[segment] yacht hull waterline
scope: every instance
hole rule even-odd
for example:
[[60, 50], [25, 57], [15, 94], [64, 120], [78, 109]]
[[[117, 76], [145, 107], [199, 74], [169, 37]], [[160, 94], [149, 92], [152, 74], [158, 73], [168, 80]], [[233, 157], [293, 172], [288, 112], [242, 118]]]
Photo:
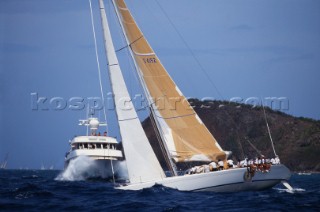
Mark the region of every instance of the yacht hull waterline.
[[196, 192], [200, 191], [221, 192], [255, 191], [267, 189], [272, 187], [280, 183], [289, 179], [291, 175], [290, 171], [285, 165], [279, 164], [281, 165], [273, 165], [268, 173], [256, 172], [252, 178], [245, 176], [247, 172], [247, 168], [237, 168], [225, 170], [206, 173], [171, 177], [165, 178], [162, 180], [135, 184], [121, 185], [115, 188], [117, 189], [126, 190], [140, 190], [144, 188], [149, 188], [155, 185], [161, 185], [165, 187], [176, 189], [182, 191], [192, 191]]

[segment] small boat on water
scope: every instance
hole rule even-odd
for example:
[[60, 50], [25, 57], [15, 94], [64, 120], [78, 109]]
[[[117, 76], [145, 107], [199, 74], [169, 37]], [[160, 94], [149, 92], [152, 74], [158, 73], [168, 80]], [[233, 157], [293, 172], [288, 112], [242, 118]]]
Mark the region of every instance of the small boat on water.
[[70, 146], [70, 150], [66, 153], [65, 158], [65, 169], [67, 169], [71, 161], [74, 160], [80, 156], [86, 156], [93, 160], [95, 164], [99, 169], [103, 177], [112, 177], [114, 173], [114, 167], [117, 167], [119, 161], [123, 159], [122, 151], [118, 149], [120, 148], [116, 138], [111, 137], [107, 136], [107, 132], [104, 132], [102, 136], [98, 131], [99, 126], [105, 126], [105, 123], [99, 122], [98, 118], [91, 117], [86, 120], [80, 120], [79, 125], [83, 126], [87, 126], [90, 130], [90, 135], [79, 136], [75, 136], [72, 140], [69, 141]]
[[7, 153], [4, 159], [0, 164], [0, 169], [6, 169], [8, 160], [8, 155]]

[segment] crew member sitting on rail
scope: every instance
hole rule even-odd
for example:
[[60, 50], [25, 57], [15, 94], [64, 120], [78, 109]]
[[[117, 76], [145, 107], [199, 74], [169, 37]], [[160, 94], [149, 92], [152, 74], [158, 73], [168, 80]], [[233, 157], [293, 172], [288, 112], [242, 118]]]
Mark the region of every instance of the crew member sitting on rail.
[[213, 161], [208, 165], [210, 166], [210, 170], [213, 171], [217, 171], [218, 170], [217, 167], [217, 163]]
[[209, 173], [210, 172], [210, 168], [209, 165], [203, 165], [204, 171], [204, 173]]
[[219, 170], [223, 170], [224, 169], [224, 165], [223, 160], [222, 162], [219, 158], [218, 162]]
[[233, 168], [234, 166], [233, 161], [234, 160], [230, 159], [228, 161], [227, 159], [228, 168]]
[[246, 158], [240, 162], [240, 166], [243, 167], [247, 167], [248, 163], [247, 162], [247, 158]]

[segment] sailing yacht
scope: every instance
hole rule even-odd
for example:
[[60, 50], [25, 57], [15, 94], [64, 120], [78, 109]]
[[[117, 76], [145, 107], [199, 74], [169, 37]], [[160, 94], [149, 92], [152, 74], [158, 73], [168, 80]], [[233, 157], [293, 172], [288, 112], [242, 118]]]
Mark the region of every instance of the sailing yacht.
[[[160, 136], [160, 142], [163, 146], [163, 153], [171, 172], [171, 176], [166, 176], [144, 132], [132, 102], [125, 84], [112, 39], [104, 6], [103, 0], [99, 0], [105, 47], [112, 90], [114, 95], [117, 116], [128, 172], [128, 183], [119, 185], [115, 188], [126, 190], [138, 190], [151, 187], [157, 184], [183, 191], [216, 191], [220, 192], [258, 190], [269, 188], [281, 182], [289, 186], [286, 181], [290, 178], [290, 171], [282, 164], [272, 165], [269, 172], [257, 172], [252, 174], [247, 167], [227, 169], [219, 171], [188, 175], [179, 175], [175, 164], [195, 162], [204, 164], [220, 160], [226, 162], [231, 152], [223, 150], [219, 144], [203, 123], [172, 79], [147, 41], [123, 0], [112, 0], [120, 25], [127, 42], [127, 47], [130, 53], [146, 97], [147, 97], [151, 116], [157, 131]], [[126, 105], [132, 110], [123, 110], [123, 99], [126, 99]], [[157, 105], [158, 100], [162, 102], [161, 106]]]
[[1, 169], [6, 169], [7, 161], [3, 161], [2, 163], [1, 161], [0, 168]]
[[40, 170], [46, 170], [46, 169], [43, 163], [42, 164], [40, 168]]
[[4, 159], [0, 164], [0, 169], [6, 169], [8, 159], [8, 155], [7, 153]]

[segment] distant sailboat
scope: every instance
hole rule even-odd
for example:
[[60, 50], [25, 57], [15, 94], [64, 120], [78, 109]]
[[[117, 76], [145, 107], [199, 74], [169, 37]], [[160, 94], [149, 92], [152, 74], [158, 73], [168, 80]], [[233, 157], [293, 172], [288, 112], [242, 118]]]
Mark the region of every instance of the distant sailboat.
[[42, 162], [40, 169], [41, 170], [53, 170], [54, 168], [54, 166], [52, 165], [46, 168], [46, 167]]
[[42, 162], [40, 169], [41, 170], [46, 170], [46, 169], [43, 163]]
[[[114, 93], [116, 110], [128, 171], [129, 183], [119, 185], [118, 189], [131, 190], [138, 190], [158, 184], [183, 191], [234, 191], [259, 190], [271, 187], [290, 178], [290, 172], [283, 164], [272, 165], [269, 172], [259, 172], [251, 173], [247, 167], [241, 168], [232, 168], [219, 171], [179, 176], [176, 167], [176, 163], [187, 163], [191, 162], [206, 163], [220, 160], [226, 162], [230, 152], [223, 150], [195, 112], [165, 69], [140, 30], [126, 5], [124, 0], [112, 0], [120, 24], [123, 31], [142, 86], [148, 100], [150, 111], [164, 148], [164, 156], [172, 173], [171, 177], [166, 176], [155, 155], [143, 130], [126, 87], [115, 51], [104, 7], [103, 0], [99, 1], [108, 66], [112, 89]], [[125, 105], [132, 110], [123, 110], [123, 99], [127, 100]], [[157, 101], [162, 101], [160, 106]]]
[[0, 164], [0, 169], [6, 169], [7, 164], [8, 160], [8, 155], [7, 153], [4, 159]]

